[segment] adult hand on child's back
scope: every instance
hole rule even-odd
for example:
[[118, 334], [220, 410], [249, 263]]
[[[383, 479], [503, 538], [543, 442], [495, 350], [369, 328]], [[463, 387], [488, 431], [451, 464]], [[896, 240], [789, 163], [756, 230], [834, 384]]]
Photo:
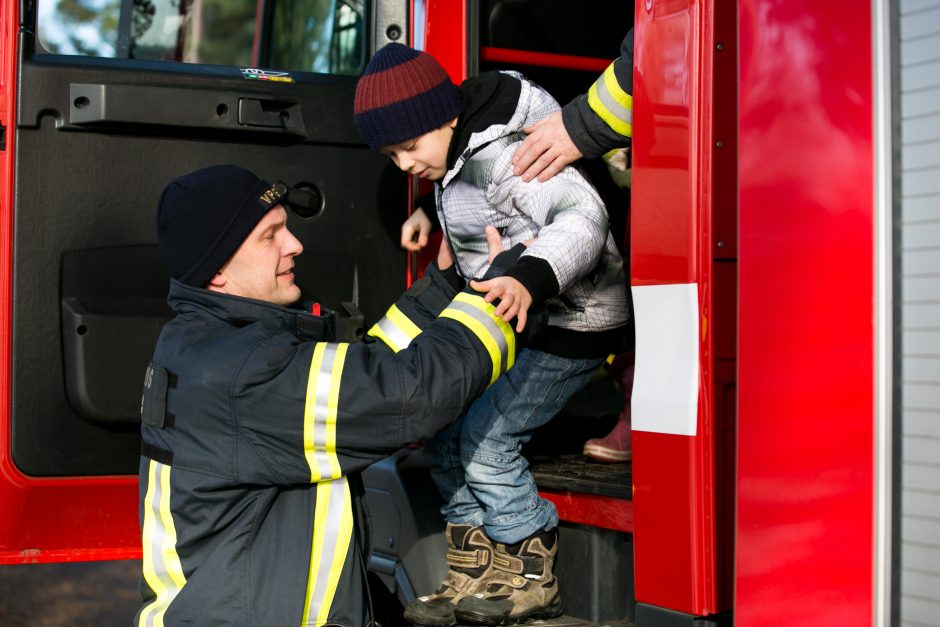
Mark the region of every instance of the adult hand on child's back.
[[537, 176], [540, 182], [545, 182], [567, 165], [584, 156], [571, 139], [563, 121], [561, 111], [557, 111], [546, 118], [522, 130], [528, 134], [512, 158], [514, 166], [514, 174], [520, 175], [524, 181], [530, 181]]

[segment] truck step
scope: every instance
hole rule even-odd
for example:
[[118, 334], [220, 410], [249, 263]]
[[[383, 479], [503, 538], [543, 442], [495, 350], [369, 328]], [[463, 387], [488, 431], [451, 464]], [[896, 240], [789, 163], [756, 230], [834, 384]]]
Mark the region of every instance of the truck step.
[[631, 462], [615, 463], [605, 463], [595, 462], [578, 453], [565, 454], [536, 454], [529, 457], [530, 469], [540, 489], [561, 490], [605, 496], [630, 500], [632, 496], [632, 466]]

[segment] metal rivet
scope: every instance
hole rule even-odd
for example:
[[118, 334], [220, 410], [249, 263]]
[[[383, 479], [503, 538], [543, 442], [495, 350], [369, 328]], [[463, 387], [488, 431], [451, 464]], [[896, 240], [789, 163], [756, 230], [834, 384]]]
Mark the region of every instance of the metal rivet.
[[717, 245], [719, 248], [723, 248], [725, 245], [724, 241], [718, 241]]
[[724, 147], [723, 141], [719, 140], [717, 140], [715, 145], [717, 146], [715, 147], [720, 149]]
[[716, 48], [719, 50], [723, 50], [724, 48], [724, 44], [720, 42], [718, 44], [717, 42]]

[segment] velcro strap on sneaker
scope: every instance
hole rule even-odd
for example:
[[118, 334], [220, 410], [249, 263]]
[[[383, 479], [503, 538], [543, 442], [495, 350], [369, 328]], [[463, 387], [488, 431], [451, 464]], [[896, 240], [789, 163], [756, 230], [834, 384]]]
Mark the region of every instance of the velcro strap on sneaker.
[[[477, 581], [468, 575], [451, 570], [449, 570], [442, 584], [442, 587], [446, 587], [458, 593], [467, 591]], [[440, 595], [444, 597], [448, 595]]]
[[463, 568], [475, 568], [485, 566], [489, 563], [489, 552], [477, 549], [469, 551], [453, 548], [449, 548], [447, 554], [447, 563], [449, 566]]
[[493, 564], [494, 568], [507, 572], [520, 575], [528, 573], [541, 575], [544, 567], [544, 557], [524, 556], [518, 557], [500, 551], [496, 551], [493, 557]]

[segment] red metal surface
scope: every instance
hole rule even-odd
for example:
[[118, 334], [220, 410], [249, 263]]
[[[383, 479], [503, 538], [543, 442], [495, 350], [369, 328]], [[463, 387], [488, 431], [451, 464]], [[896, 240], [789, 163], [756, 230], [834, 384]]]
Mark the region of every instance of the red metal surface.
[[458, 85], [468, 76], [468, 32], [466, 0], [427, 0], [425, 34], [425, 51], [433, 55], [438, 62], [447, 70], [451, 78]]
[[740, 7], [740, 254], [738, 484], [735, 622], [738, 627], [766, 625], [769, 617], [784, 617], [788, 623], [803, 625], [868, 625], [873, 618], [873, 394], [874, 378], [873, 339], [874, 267], [872, 2], [832, 3], [813, 0], [742, 0]]
[[649, 432], [635, 432], [633, 457], [636, 593], [637, 601], [692, 615], [709, 615], [719, 610], [716, 558], [715, 510], [714, 409], [711, 266], [712, 166], [714, 13], [711, 1], [676, 0], [655, 2], [637, 2], [635, 29], [635, 68], [632, 219], [631, 224], [632, 286], [643, 286], [697, 283], [699, 295], [700, 329], [700, 377], [696, 436], [686, 436]]
[[605, 70], [612, 60], [588, 57], [558, 54], [492, 47], [480, 47], [480, 60], [491, 62], [528, 65], [561, 69], [568, 69], [595, 72], [599, 74]]
[[541, 490], [540, 495], [554, 504], [561, 520], [572, 523], [588, 525], [632, 533], [634, 529], [633, 518], [633, 507], [631, 501], [627, 500], [595, 495], [569, 492], [556, 492]]
[[15, 130], [16, 49], [18, 24], [17, 2], [0, 2], [0, 123], [5, 129], [5, 149], [0, 152], [0, 564], [138, 558], [140, 554], [136, 477], [107, 477], [87, 479], [62, 478], [38, 479], [25, 476], [16, 468], [11, 456], [11, 371], [13, 182]]
[[[468, 77], [468, 44], [466, 0], [428, 0], [424, 14], [425, 51], [433, 55], [438, 62], [444, 67], [455, 84], [459, 84]], [[407, 254], [406, 285], [410, 286], [412, 282], [421, 276], [426, 265], [436, 259], [441, 239], [441, 233], [435, 233], [430, 239], [428, 246], [418, 254]], [[434, 189], [428, 181], [420, 181], [417, 193], [424, 194]], [[409, 216], [416, 195], [412, 181], [409, 187]], [[415, 33], [414, 20], [415, 12], [412, 2], [412, 24], [411, 33]], [[426, 213], [436, 211], [433, 207], [423, 207]]]

